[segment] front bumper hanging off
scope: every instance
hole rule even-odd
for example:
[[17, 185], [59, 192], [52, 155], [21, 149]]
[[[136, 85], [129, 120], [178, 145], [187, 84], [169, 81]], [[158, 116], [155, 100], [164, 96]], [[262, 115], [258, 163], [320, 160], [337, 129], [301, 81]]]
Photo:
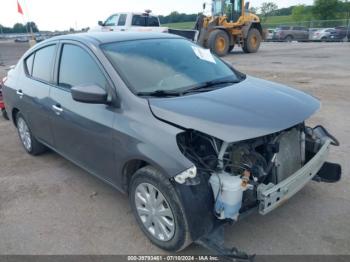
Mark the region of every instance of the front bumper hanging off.
[[312, 158], [300, 169], [293, 174], [276, 185], [271, 183], [267, 185], [263, 184], [260, 184], [257, 189], [257, 195], [259, 202], [259, 214], [265, 215], [279, 206], [303, 188], [310, 180], [314, 180], [318, 182], [326, 182], [330, 183], [339, 181], [341, 177], [341, 165], [327, 162], [326, 161], [328, 154], [330, 145], [339, 145], [339, 142], [334, 137], [329, 134], [325, 128], [321, 126], [318, 126], [311, 130], [316, 136], [316, 142], [311, 144], [314, 147], [320, 147]]
[[[276, 185], [271, 183], [267, 185], [263, 184], [260, 184], [257, 189], [257, 195], [259, 202], [258, 210], [260, 214], [265, 215], [279, 206], [299, 191], [311, 180], [319, 182], [324, 182], [331, 183], [339, 181], [341, 177], [341, 166], [338, 164], [326, 162], [330, 145], [339, 145], [339, 142], [325, 130], [321, 125], [312, 129], [316, 140], [311, 142], [311, 146], [315, 149], [311, 150], [312, 154], [305, 165], [293, 174]], [[235, 248], [226, 248], [224, 244], [224, 231], [223, 224], [198, 240], [196, 242], [213, 251], [218, 255], [228, 258], [234, 261], [254, 261], [255, 255], [249, 255]]]
[[271, 184], [266, 185], [264, 184], [259, 185], [257, 193], [258, 195], [258, 199], [260, 202], [259, 209], [259, 213], [264, 215], [268, 213], [276, 208], [299, 191], [311, 180], [315, 177], [325, 162], [329, 151], [329, 147], [331, 143], [331, 139], [327, 139], [326, 141], [316, 155], [300, 169], [296, 172], [278, 184], [277, 185]]

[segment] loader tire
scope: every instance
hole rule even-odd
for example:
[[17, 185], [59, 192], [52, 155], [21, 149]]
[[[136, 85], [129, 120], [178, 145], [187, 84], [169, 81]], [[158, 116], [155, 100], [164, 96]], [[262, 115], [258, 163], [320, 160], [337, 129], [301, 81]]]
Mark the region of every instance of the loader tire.
[[249, 31], [246, 39], [244, 39], [244, 44], [242, 48], [245, 53], [256, 53], [258, 50], [259, 49], [262, 38], [260, 33], [258, 29], [254, 28], [251, 28]]
[[208, 39], [208, 46], [210, 50], [214, 53], [219, 56], [223, 56], [227, 54], [229, 50], [230, 47], [229, 38], [228, 34], [224, 31], [219, 29], [216, 29], [211, 32]]

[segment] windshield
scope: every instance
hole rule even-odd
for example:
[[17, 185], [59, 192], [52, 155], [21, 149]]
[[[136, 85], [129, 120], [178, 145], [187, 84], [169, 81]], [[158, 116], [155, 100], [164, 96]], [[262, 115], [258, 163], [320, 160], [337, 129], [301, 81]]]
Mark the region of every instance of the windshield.
[[240, 79], [231, 68], [219, 59], [211, 54], [208, 50], [202, 48], [184, 39], [151, 39], [147, 40], [143, 40], [120, 42], [105, 44], [101, 47], [107, 57], [124, 80], [134, 93], [141, 93], [159, 91], [171, 91], [184, 90], [199, 86], [206, 82], [222, 80], [231, 81], [239, 81]]

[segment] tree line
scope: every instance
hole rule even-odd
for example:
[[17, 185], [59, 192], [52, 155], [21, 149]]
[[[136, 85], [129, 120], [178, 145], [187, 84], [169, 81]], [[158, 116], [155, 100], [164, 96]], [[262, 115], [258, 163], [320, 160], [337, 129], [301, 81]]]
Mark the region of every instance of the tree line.
[[35, 32], [39, 32], [39, 30], [35, 22], [27, 22], [26, 24], [18, 23], [15, 24], [12, 28], [10, 27], [5, 27], [0, 24], [0, 33], [8, 34], [9, 33], [24, 33], [31, 32], [31, 29], [35, 34]]
[[[324, 20], [341, 19], [350, 19], [350, 2], [347, 0], [314, 0], [313, 5], [302, 5], [292, 6], [284, 8], [278, 8], [277, 4], [273, 2], [265, 2], [258, 8], [251, 7], [250, 11], [257, 14], [264, 22], [270, 16], [292, 16], [293, 20], [298, 21], [306, 21], [314, 19]], [[161, 24], [183, 22], [191, 22], [196, 20], [198, 14], [190, 14], [180, 13], [175, 11], [166, 16], [159, 16]]]
[[343, 1], [339, 0], [314, 0], [314, 4], [311, 6], [302, 5], [292, 6], [291, 7], [278, 9], [278, 6], [273, 2], [266, 2], [261, 5], [260, 9], [255, 11], [261, 10], [259, 14], [263, 21], [266, 21], [267, 17], [272, 16], [280, 16], [284, 15], [286, 16], [291, 15], [294, 21], [308, 21], [314, 19], [324, 20], [343, 19], [350, 19], [350, 2], [347, 0]]
[[174, 11], [169, 14], [170, 15], [164, 16], [160, 15], [159, 17], [161, 25], [162, 24], [172, 23], [185, 22], [189, 22], [196, 21], [198, 14], [190, 14], [180, 13], [176, 11]]

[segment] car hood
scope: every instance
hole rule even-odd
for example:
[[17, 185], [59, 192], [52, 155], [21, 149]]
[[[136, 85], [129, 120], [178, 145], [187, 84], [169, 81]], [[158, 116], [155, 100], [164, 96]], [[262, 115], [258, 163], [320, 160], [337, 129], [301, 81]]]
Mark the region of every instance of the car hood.
[[222, 88], [213, 91], [172, 98], [150, 98], [149, 103], [152, 113], [159, 119], [187, 129], [193, 129], [207, 134], [228, 142], [234, 142], [254, 138], [283, 130], [293, 126], [302, 122], [313, 114], [320, 106], [319, 101], [313, 97], [300, 91], [275, 83], [247, 76], [245, 80], [239, 83]]

